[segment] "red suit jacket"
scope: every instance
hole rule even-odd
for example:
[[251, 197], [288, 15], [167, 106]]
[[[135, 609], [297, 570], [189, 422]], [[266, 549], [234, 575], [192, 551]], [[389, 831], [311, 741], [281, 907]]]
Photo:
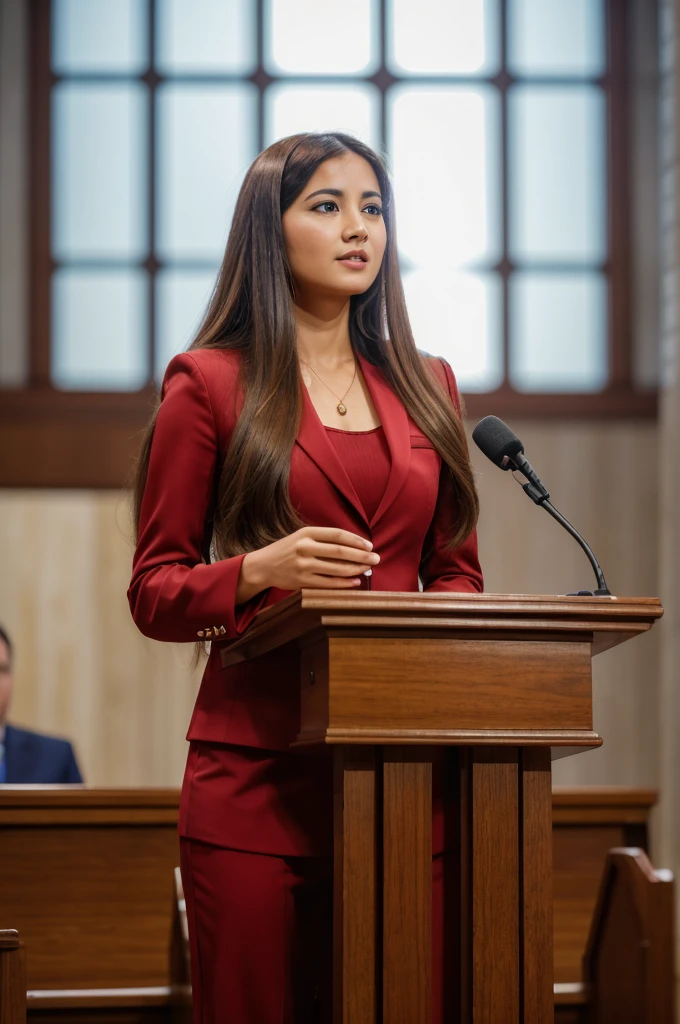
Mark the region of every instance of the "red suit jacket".
[[[236, 385], [238, 351], [201, 349], [174, 356], [167, 368], [151, 451], [138, 539], [128, 596], [133, 619], [143, 634], [160, 641], [195, 642], [209, 631], [214, 638], [186, 738], [286, 752], [299, 729], [298, 656], [294, 650], [273, 652], [254, 660], [222, 669], [219, 650], [244, 632], [258, 611], [293, 593], [271, 586], [239, 606], [234, 601], [243, 554], [209, 564], [209, 525], [214, 507], [217, 476], [243, 401]], [[419, 574], [425, 591], [482, 591], [483, 585], [475, 532], [450, 555], [443, 548], [451, 532], [455, 507], [439, 453], [409, 415], [379, 370], [358, 354], [358, 360], [387, 439], [391, 455], [391, 469], [385, 493], [373, 517], [369, 521], [305, 389], [302, 422], [291, 455], [289, 486], [291, 500], [304, 522], [311, 525], [341, 527], [371, 540], [380, 560], [362, 586], [385, 591], [419, 591]], [[448, 362], [428, 355], [425, 360], [449, 391], [453, 406], [459, 407], [458, 391]]]

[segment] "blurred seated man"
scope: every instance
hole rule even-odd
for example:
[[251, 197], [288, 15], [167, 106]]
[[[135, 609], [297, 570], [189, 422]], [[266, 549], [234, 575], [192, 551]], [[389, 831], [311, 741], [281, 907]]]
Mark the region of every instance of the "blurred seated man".
[[66, 784], [81, 783], [82, 779], [71, 744], [65, 740], [22, 729], [6, 724], [6, 718], [12, 694], [12, 644], [5, 630], [0, 624], [0, 783]]

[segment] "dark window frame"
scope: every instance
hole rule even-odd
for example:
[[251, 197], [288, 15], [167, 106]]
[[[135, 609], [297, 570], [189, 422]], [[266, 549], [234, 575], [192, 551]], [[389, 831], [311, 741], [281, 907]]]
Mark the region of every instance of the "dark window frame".
[[[135, 392], [66, 392], [54, 388], [50, 379], [51, 275], [57, 264], [52, 260], [50, 244], [51, 134], [50, 113], [52, 85], [60, 79], [50, 68], [51, 0], [30, 0], [29, 118], [31, 123], [29, 262], [29, 379], [26, 388], [0, 390], [0, 486], [119, 487], [129, 482], [133, 459], [156, 394], [154, 384]], [[635, 388], [633, 378], [632, 202], [630, 172], [629, 39], [629, 0], [606, 0], [607, 73], [598, 81], [607, 93], [607, 133], [608, 259], [603, 269], [609, 274], [609, 384], [601, 393], [516, 393], [507, 382], [509, 324], [507, 293], [512, 265], [507, 255], [507, 88], [516, 80], [506, 70], [506, 0], [501, 0], [501, 71], [487, 78], [455, 76], [455, 82], [487, 81], [499, 88], [501, 104], [502, 258], [494, 269], [500, 274], [503, 293], [503, 338], [505, 381], [497, 391], [464, 395], [470, 420], [491, 413], [512, 419], [650, 419], [657, 415], [657, 391]], [[153, 190], [155, 174], [155, 88], [165, 79], [154, 70], [138, 77], [149, 86], [148, 176], [147, 180], [149, 236], [155, 238]], [[221, 80], [251, 81], [258, 89], [258, 152], [263, 148], [263, 92], [275, 79], [263, 69], [263, 0], [256, 0], [258, 70], [248, 76], [216, 76]], [[397, 80], [385, 66], [385, 33], [381, 33], [379, 69], [367, 79], [380, 90], [381, 137], [386, 137], [386, 90]], [[155, 327], [154, 279], [160, 264], [154, 253], [140, 265], [147, 270], [149, 291], [148, 358], [151, 373]], [[153, 67], [155, 0], [149, 0], [149, 67]], [[451, 81], [451, 77], [409, 76], [409, 81]], [[381, 22], [384, 26], [387, 0], [378, 0]], [[286, 76], [286, 81], [313, 81], [313, 76]], [[191, 76], [173, 76], [173, 80], [185, 80]]]

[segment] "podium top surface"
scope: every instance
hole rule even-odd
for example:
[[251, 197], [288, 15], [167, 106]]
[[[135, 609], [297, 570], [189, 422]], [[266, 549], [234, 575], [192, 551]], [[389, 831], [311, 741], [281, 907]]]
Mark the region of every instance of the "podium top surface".
[[225, 641], [220, 654], [223, 667], [256, 657], [285, 643], [319, 631], [340, 635], [384, 635], [491, 638], [533, 635], [538, 639], [549, 634], [565, 640], [590, 635], [594, 655], [649, 629], [664, 611], [657, 597], [605, 597], [476, 593], [326, 590], [305, 587], [258, 613], [248, 629], [236, 640]]

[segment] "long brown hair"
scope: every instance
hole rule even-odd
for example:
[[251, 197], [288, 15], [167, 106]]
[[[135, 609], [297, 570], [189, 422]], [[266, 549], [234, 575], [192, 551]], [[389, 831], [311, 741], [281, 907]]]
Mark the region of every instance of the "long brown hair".
[[[281, 217], [324, 161], [353, 151], [371, 163], [379, 182], [386, 230], [386, 246], [380, 272], [366, 292], [350, 297], [349, 331], [352, 347], [379, 369], [416, 423], [430, 437], [448, 467], [456, 506], [450, 550], [461, 544], [477, 524], [478, 502], [462, 420], [451, 412], [450, 399], [416, 347], [411, 330], [400, 275], [395, 234], [393, 196], [385, 159], [353, 136], [334, 131], [325, 133], [302, 133], [282, 138], [260, 153], [246, 173], [238, 198], [218, 277], [204, 317], [189, 348], [239, 349], [239, 386], [243, 388], [244, 403], [221, 468], [216, 507], [212, 524], [214, 555], [224, 558], [262, 547], [306, 525], [297, 514], [289, 498], [288, 485], [291, 452], [299, 428], [303, 401], [297, 351], [296, 323], [293, 310], [294, 282], [285, 248]], [[138, 528], [158, 403], [143, 439], [135, 471], [134, 488], [134, 524]]]

